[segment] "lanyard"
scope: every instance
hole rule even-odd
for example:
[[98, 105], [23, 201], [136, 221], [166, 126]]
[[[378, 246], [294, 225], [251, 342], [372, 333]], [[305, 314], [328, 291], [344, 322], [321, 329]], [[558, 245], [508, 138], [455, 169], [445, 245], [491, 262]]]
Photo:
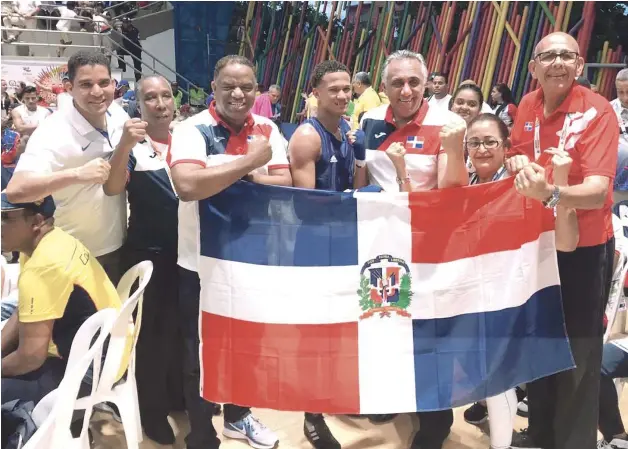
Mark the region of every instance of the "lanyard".
[[[506, 170], [505, 166], [501, 166], [498, 170], [493, 176], [491, 180], [492, 182], [500, 180], [504, 175], [506, 171]], [[479, 177], [476, 172], [471, 175], [469, 185], [474, 185], [479, 183]]]
[[[534, 133], [534, 150], [535, 160], [538, 160], [541, 155], [540, 140], [540, 123], [538, 115], [535, 120]], [[565, 149], [566, 140], [568, 128], [571, 123], [571, 114], [567, 114], [564, 121], [559, 140], [558, 149], [561, 151]]]
[[[165, 162], [165, 168], [172, 190], [174, 194], [177, 199], [179, 198], [176, 192], [173, 182], [171, 174], [170, 168], [166, 160], [167, 154], [163, 155], [157, 148], [152, 141], [148, 135], [146, 139], [152, 147], [153, 151], [161, 161]], [[168, 140], [168, 148], [166, 152], [170, 149], [171, 135], [169, 133]]]

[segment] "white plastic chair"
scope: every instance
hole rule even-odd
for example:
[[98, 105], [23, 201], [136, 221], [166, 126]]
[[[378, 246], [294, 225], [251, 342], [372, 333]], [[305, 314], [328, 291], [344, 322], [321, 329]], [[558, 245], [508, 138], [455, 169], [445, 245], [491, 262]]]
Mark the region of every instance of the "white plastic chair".
[[[102, 370], [96, 389], [91, 397], [79, 399], [77, 404], [86, 407], [103, 402], [109, 402], [115, 404], [119, 410], [123, 425], [128, 449], [138, 449], [143, 437], [141, 423], [135, 375], [135, 348], [139, 334], [141, 325], [143, 293], [151, 277], [153, 270], [153, 264], [149, 261], [143, 261], [133, 267], [126, 272], [118, 284], [117, 291], [123, 304], [119, 314], [111, 330], [110, 337]], [[139, 279], [139, 288], [129, 297], [132, 286]], [[118, 382], [124, 371], [128, 371], [125, 380]], [[138, 309], [135, 324], [133, 320], [133, 312]]]
[[623, 298], [624, 285], [626, 274], [628, 271], [628, 255], [622, 251], [620, 251], [617, 265], [613, 274], [608, 302], [605, 311], [605, 315], [607, 319], [607, 327], [604, 336], [604, 343], [608, 342], [611, 335], [613, 326], [619, 306]]
[[[58, 388], [44, 397], [37, 405], [32, 413], [33, 420], [38, 427], [37, 431], [25, 445], [22, 449], [89, 449], [88, 429], [93, 403], [86, 403], [83, 407], [77, 405], [77, 398], [82, 381], [92, 361], [94, 382], [92, 386], [93, 392], [99, 375], [100, 363], [104, 344], [115, 322], [118, 311], [112, 308], [101, 310], [93, 315], [83, 323], [76, 334], [71, 347], [70, 355], [64, 376]], [[70, 429], [74, 410], [85, 408], [82, 431], [78, 438], [73, 438]], [[97, 340], [92, 345], [92, 340], [100, 330]]]

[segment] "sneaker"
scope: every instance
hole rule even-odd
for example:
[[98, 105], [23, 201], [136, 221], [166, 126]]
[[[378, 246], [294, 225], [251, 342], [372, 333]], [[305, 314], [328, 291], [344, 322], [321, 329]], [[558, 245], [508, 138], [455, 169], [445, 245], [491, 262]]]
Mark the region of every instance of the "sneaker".
[[305, 437], [315, 449], [341, 449], [341, 445], [332, 434], [327, 425], [322, 415], [317, 415], [313, 417], [305, 417], [303, 430]]
[[481, 402], [476, 402], [464, 412], [464, 418], [467, 423], [474, 425], [478, 425], [482, 424], [487, 421], [488, 417], [488, 412], [487, 407], [480, 403]]
[[101, 402], [103, 403], [95, 404], [93, 408], [99, 411], [106, 413], [111, 414], [114, 420], [119, 423], [122, 423], [122, 419], [119, 412], [117, 407], [113, 403], [105, 402]]
[[527, 418], [529, 415], [528, 407], [528, 403], [527, 399], [523, 399], [518, 405], [517, 411], [517, 415], [521, 417]]
[[611, 449], [611, 448], [610, 444], [603, 439], [597, 442], [596, 449]]
[[621, 438], [615, 438], [607, 444], [609, 444], [609, 448], [607, 449], [628, 449], [628, 440]]
[[234, 423], [224, 422], [223, 435], [229, 438], [247, 440], [250, 446], [257, 449], [271, 449], [275, 447], [278, 442], [278, 437], [249, 412], [244, 418]]
[[511, 448], [540, 449], [543, 449], [536, 445], [530, 436], [527, 428], [519, 432], [513, 431], [513, 436], [511, 446]]
[[378, 414], [374, 415], [368, 415], [368, 417], [369, 421], [373, 424], [384, 424], [390, 422], [391, 422], [399, 415], [395, 414]]

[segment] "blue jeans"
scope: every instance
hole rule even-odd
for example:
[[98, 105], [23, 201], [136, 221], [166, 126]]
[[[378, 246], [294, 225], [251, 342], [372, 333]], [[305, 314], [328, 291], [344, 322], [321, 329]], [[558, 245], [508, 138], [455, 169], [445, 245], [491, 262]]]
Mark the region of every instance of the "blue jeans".
[[606, 343], [603, 348], [603, 354], [600, 385], [599, 412], [599, 417], [598, 426], [606, 441], [611, 441], [615, 435], [621, 434], [625, 431], [621, 417], [619, 408], [617, 392], [613, 379], [619, 378], [628, 377], [628, 353], [610, 343]]
[[1, 317], [1, 321], [5, 321], [9, 319], [12, 315], [17, 307], [17, 295], [12, 295], [7, 298], [3, 299], [0, 304]]

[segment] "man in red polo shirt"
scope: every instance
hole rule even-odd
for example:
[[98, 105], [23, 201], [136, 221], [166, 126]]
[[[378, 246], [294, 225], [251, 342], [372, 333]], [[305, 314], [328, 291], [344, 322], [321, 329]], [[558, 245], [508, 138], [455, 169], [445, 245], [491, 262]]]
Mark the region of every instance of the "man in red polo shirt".
[[[184, 121], [173, 130], [169, 157], [172, 179], [179, 198], [178, 229], [179, 299], [185, 345], [183, 356], [184, 395], [190, 424], [190, 432], [186, 438], [187, 449], [217, 449], [220, 444], [212, 423], [213, 407], [200, 396], [199, 337], [198, 321], [200, 296], [200, 284], [197, 262], [200, 251], [198, 239], [198, 201], [215, 195], [244, 177], [254, 183], [293, 186], [286, 151], [286, 142], [273, 122], [266, 118], [251, 114], [257, 86], [253, 64], [245, 57], [230, 55], [222, 58], [217, 62], [212, 83], [214, 98], [208, 109]], [[269, 449], [275, 446], [278, 440], [277, 436], [251, 415], [250, 409], [227, 403], [224, 407], [224, 436], [248, 441], [251, 446], [261, 449]], [[213, 368], [205, 365], [205, 371]]]
[[[526, 155], [533, 161], [519, 172], [515, 179], [515, 186], [522, 195], [541, 201], [548, 207], [559, 205], [577, 209], [580, 238], [577, 250], [570, 253], [557, 252], [566, 325], [576, 368], [533, 382], [528, 386], [530, 422], [529, 430], [513, 440], [513, 447], [540, 447], [547, 449], [594, 448], [596, 443], [600, 370], [601, 364], [604, 308], [608, 295], [614, 250], [612, 219], [612, 188], [617, 159], [618, 133], [617, 120], [609, 103], [602, 97], [575, 83], [575, 78], [582, 73], [584, 61], [580, 55], [577, 42], [566, 33], [552, 33], [541, 40], [535, 49], [534, 58], [529, 64], [529, 70], [542, 87], [522, 98], [512, 132], [513, 150]], [[545, 153], [550, 147], [567, 150], [574, 161], [569, 176], [569, 186], [558, 188], [552, 184], [552, 174], [546, 163], [549, 159]]]
[[[369, 184], [380, 185], [385, 191], [398, 192], [401, 185], [410, 185], [412, 190], [427, 190], [468, 185], [468, 172], [465, 166], [463, 144], [466, 128], [464, 120], [452, 112], [430, 106], [424, 98], [424, 94], [427, 77], [427, 68], [422, 55], [406, 50], [400, 50], [387, 57], [382, 73], [382, 78], [390, 103], [379, 106], [365, 113], [362, 119], [354, 148], [356, 162], [355, 187], [361, 187]], [[450, 432], [453, 421], [453, 410], [442, 410], [429, 412], [418, 412], [420, 428], [413, 438], [411, 449], [440, 449]], [[401, 143], [405, 146], [408, 175], [405, 179], [398, 179], [393, 165], [385, 151], [394, 143]], [[382, 422], [392, 419], [394, 415], [370, 416], [371, 421]]]

